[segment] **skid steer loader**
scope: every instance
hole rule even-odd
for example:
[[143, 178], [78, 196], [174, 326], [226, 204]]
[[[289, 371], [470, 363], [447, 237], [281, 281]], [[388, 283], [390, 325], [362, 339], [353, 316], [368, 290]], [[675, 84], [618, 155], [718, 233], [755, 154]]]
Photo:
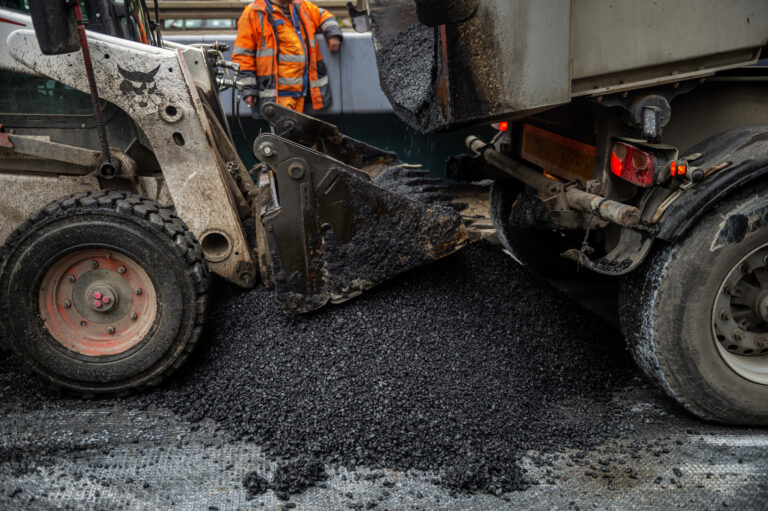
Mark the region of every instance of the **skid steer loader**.
[[[181, 365], [201, 336], [209, 294], [209, 272], [248, 289], [260, 281], [273, 288], [286, 311], [307, 312], [348, 299], [393, 276], [459, 249], [473, 238], [458, 213], [423, 172], [403, 164], [396, 156], [340, 134], [334, 126], [270, 103], [260, 113], [275, 129], [258, 137], [253, 146], [261, 165], [249, 171], [237, 155], [218, 96], [221, 67], [228, 67], [216, 45], [192, 47], [162, 42], [151, 26], [144, 2], [83, 2], [85, 14], [76, 2], [33, 2], [31, 14], [0, 8], [0, 65], [6, 84], [36, 76], [40, 80], [31, 93], [81, 99], [72, 89], [91, 94], [95, 116], [86, 110], [80, 115], [0, 115], [0, 219], [0, 337], [29, 366], [55, 386], [87, 395], [123, 393], [158, 383]], [[378, 185], [394, 181], [414, 191], [407, 197]]]

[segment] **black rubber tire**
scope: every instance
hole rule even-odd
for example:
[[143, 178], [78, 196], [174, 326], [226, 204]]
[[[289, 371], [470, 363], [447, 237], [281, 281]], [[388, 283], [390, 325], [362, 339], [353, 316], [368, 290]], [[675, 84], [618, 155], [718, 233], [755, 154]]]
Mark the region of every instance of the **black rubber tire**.
[[[712, 308], [724, 278], [739, 261], [753, 250], [768, 243], [768, 226], [762, 226], [739, 241], [731, 242], [713, 252], [711, 248], [722, 227], [723, 219], [731, 217], [738, 205], [756, 196], [755, 189], [734, 196], [711, 211], [682, 241], [673, 245], [665, 244], [658, 247], [638, 270], [623, 280], [620, 291], [619, 306], [622, 330], [635, 360], [646, 376], [685, 408], [700, 418], [729, 424], [768, 425], [768, 387], [742, 377], [728, 366], [718, 351], [712, 327]], [[759, 193], [765, 193], [767, 187], [763, 187]]]
[[521, 230], [510, 226], [510, 217], [518, 194], [525, 192], [522, 184], [509, 180], [496, 180], [492, 185], [490, 193], [490, 207], [492, 220], [500, 242], [505, 249], [517, 260], [532, 271], [545, 277], [558, 278], [572, 278], [578, 275], [578, 263], [559, 257], [562, 252], [579, 246], [579, 242], [572, 239], [566, 239], [558, 232], [536, 229]]
[[[208, 299], [209, 274], [200, 245], [181, 219], [151, 200], [127, 192], [99, 190], [76, 194], [50, 204], [31, 216], [10, 235], [2, 249], [0, 283], [0, 318], [6, 326], [6, 343], [26, 366], [49, 382], [55, 388], [65, 389], [87, 397], [108, 394], [123, 394], [157, 384], [181, 366], [201, 338]], [[150, 330], [138, 344], [118, 356], [88, 356], [69, 350], [54, 340], [40, 319], [38, 309], [40, 283], [55, 260], [72, 251], [88, 248], [105, 248], [130, 257], [146, 272], [155, 288], [157, 299], [157, 312]]]

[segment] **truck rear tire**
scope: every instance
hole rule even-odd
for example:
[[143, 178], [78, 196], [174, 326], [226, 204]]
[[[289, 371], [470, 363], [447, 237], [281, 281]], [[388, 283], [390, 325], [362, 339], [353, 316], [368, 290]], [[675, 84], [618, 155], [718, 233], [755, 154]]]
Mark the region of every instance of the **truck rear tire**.
[[120, 394], [157, 384], [181, 365], [200, 339], [207, 303], [208, 271], [198, 242], [182, 221], [170, 211], [145, 198], [125, 192], [99, 190], [77, 194], [52, 203], [30, 217], [9, 236], [2, 250], [3, 271], [0, 277], [0, 318], [6, 327], [6, 342], [23, 363], [56, 387], [70, 390], [82, 395]]
[[[635, 360], [648, 377], [685, 408], [701, 418], [731, 424], [768, 425], [768, 226], [757, 223], [759, 209], [754, 210], [755, 222], [745, 216], [745, 207], [767, 191], [764, 187], [737, 195], [713, 210], [678, 244], [661, 246], [640, 269], [623, 281], [619, 300], [622, 329]], [[733, 231], [731, 224], [738, 224], [745, 227]], [[763, 207], [768, 211], [768, 200]]]

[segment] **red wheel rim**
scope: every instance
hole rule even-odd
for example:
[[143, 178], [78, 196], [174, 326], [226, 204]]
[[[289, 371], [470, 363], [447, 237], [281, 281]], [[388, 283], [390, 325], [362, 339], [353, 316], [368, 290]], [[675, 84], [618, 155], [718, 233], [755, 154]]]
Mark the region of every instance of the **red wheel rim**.
[[39, 313], [44, 325], [54, 340], [69, 350], [86, 356], [99, 357], [116, 355], [126, 352], [141, 342], [154, 324], [157, 311], [156, 291], [147, 273], [131, 258], [111, 251], [95, 249], [86, 249], [67, 254], [53, 264], [42, 280], [39, 293]]

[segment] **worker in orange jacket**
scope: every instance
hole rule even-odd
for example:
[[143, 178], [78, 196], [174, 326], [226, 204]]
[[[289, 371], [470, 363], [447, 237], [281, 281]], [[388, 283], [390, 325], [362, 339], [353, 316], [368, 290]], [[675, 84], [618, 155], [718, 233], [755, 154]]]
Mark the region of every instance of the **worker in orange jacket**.
[[315, 40], [316, 33], [323, 32], [331, 52], [338, 52], [342, 39], [342, 33], [338, 23], [331, 13], [306, 0], [256, 0], [245, 8], [238, 21], [238, 32], [233, 53], [233, 61], [241, 66], [236, 79], [242, 87], [242, 94], [246, 103], [258, 112], [265, 102], [275, 102], [303, 113], [307, 97], [316, 111], [331, 105], [331, 93], [328, 81], [327, 69]]

